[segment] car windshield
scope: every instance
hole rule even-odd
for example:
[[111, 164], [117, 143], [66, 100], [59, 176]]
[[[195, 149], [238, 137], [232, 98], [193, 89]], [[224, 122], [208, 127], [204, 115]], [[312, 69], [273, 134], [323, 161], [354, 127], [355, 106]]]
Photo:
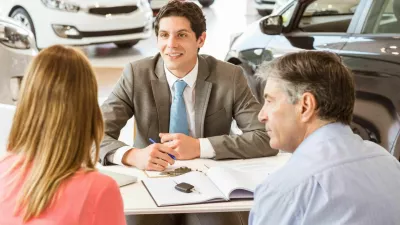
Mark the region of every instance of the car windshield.
[[307, 7], [303, 15], [304, 16], [315, 16], [336, 15], [349, 15], [354, 14], [356, 8], [359, 3], [360, 0], [317, 0], [312, 3], [308, 6]]
[[282, 11], [283, 8], [286, 7], [286, 6], [288, 3], [294, 1], [292, 0], [277, 0], [275, 3], [274, 8], [271, 14], [271, 15], [275, 15]]
[[286, 27], [289, 25], [290, 21], [293, 16], [293, 14], [297, 4], [296, 3], [295, 1], [294, 3], [281, 14], [282, 16], [283, 22], [283, 26]]
[[316, 0], [306, 6], [298, 25], [299, 30], [306, 32], [324, 32], [343, 33], [347, 32], [348, 28], [349, 27], [356, 9], [360, 0]]

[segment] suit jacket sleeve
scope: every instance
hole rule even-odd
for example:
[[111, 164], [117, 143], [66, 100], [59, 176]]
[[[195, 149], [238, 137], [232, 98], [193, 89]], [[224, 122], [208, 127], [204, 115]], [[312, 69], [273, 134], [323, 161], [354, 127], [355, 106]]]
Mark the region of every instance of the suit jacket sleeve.
[[109, 154], [114, 154], [117, 149], [124, 146], [128, 145], [118, 140], [120, 133], [121, 129], [125, 126], [128, 120], [134, 115], [133, 96], [133, 69], [131, 64], [128, 64], [124, 69], [123, 73], [107, 100], [103, 104], [101, 108], [103, 116], [105, 128], [105, 135], [103, 140], [100, 146], [100, 162], [104, 165], [110, 164], [106, 158]]
[[250, 158], [270, 156], [278, 154], [278, 150], [272, 149], [269, 145], [269, 138], [262, 123], [258, 121], [258, 114], [261, 109], [261, 105], [256, 101], [249, 88], [242, 70], [238, 67], [235, 68], [234, 85], [234, 95], [233, 116], [236, 121], [239, 128], [243, 131], [243, 135], [225, 135], [212, 137], [208, 137], [216, 153], [215, 159], [240, 158]]

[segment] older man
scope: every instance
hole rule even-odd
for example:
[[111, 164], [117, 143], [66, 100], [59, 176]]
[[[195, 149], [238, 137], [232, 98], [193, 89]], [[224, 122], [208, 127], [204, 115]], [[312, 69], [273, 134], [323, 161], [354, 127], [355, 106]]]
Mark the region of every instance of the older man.
[[259, 114], [259, 120], [265, 124], [270, 140], [270, 147], [294, 153], [288, 163], [275, 173], [269, 176], [266, 181], [256, 189], [254, 206], [250, 214], [249, 223], [254, 225], [281, 224], [354, 224], [367, 225], [369, 224], [400, 224], [400, 163], [382, 147], [374, 143], [363, 140], [350, 129], [355, 98], [354, 82], [351, 73], [342, 63], [340, 58], [333, 53], [313, 51], [290, 54], [262, 66], [258, 73], [267, 80], [264, 93], [265, 103]]

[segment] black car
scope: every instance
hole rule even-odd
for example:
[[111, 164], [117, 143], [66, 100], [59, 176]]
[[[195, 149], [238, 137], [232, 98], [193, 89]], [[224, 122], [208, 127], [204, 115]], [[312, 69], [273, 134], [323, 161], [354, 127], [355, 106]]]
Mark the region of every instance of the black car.
[[258, 78], [254, 74], [259, 64], [264, 61], [269, 61], [286, 53], [304, 50], [326, 50], [334, 52], [340, 55], [347, 66], [352, 69], [355, 77], [357, 96], [352, 127], [354, 132], [359, 134], [362, 138], [378, 143], [399, 159], [400, 153], [400, 16], [400, 0], [292, 0], [278, 12], [273, 15], [265, 17], [250, 25], [245, 32], [233, 36], [229, 52], [226, 57], [226, 61], [240, 66], [244, 69], [246, 77], [254, 95], [262, 104], [265, 83]]

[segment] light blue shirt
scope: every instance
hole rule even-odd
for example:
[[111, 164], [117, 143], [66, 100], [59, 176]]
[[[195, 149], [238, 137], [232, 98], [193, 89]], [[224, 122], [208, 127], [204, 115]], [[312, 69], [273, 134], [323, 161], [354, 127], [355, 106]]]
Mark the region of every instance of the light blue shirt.
[[362, 140], [359, 136], [353, 133], [350, 127], [338, 123], [334, 123], [323, 126], [306, 138], [296, 150], [286, 165], [271, 175], [260, 185], [256, 188], [254, 205], [250, 213], [249, 224], [254, 225], [303, 224], [307, 225], [332, 224], [336, 225], [345, 224], [373, 225], [400, 224], [400, 163], [382, 147], [374, 143]]

